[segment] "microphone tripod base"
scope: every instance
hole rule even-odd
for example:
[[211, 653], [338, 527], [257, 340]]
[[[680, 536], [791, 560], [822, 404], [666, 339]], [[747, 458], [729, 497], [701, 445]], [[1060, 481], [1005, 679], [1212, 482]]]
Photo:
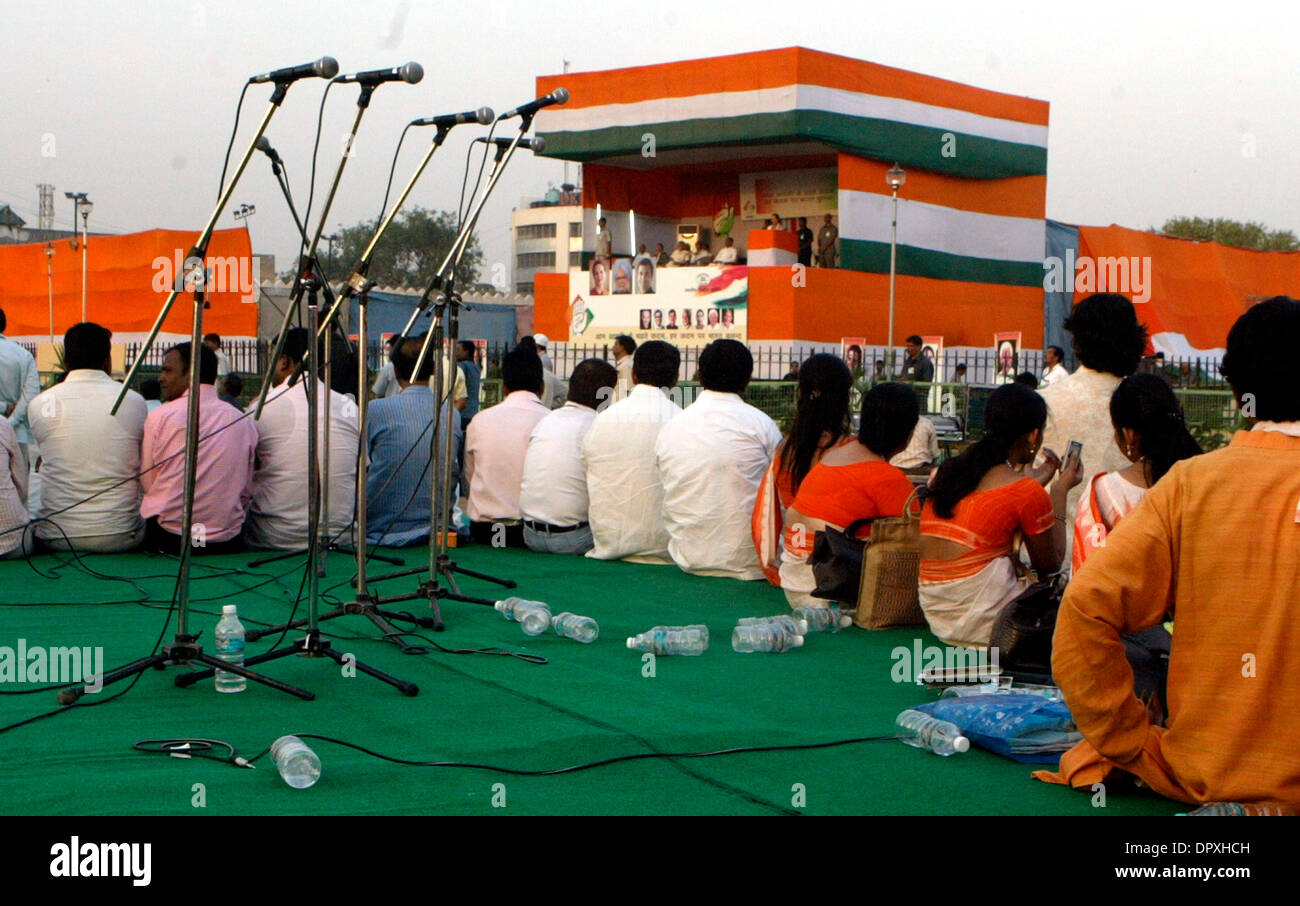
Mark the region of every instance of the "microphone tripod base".
[[[329, 641], [322, 639], [318, 630], [309, 630], [306, 636], [284, 647], [247, 658], [244, 664], [253, 665], [294, 655], [330, 659], [346, 669], [351, 667], [392, 686], [407, 696], [416, 696], [419, 688], [414, 684], [394, 677], [356, 659], [354, 655], [342, 653], [334, 649]], [[176, 677], [176, 686], [187, 686], [213, 676], [213, 670], [209, 669]], [[223, 665], [222, 669], [231, 669]]]
[[[412, 593], [378, 598], [376, 603], [383, 604], [422, 599], [428, 600], [435, 619], [435, 631], [444, 630], [439, 601], [448, 600], [477, 604], [490, 607], [495, 605], [495, 600], [462, 594], [455, 577], [458, 574], [495, 583], [509, 589], [517, 587], [516, 581], [496, 577], [460, 567], [454, 563], [446, 553], [438, 555], [432, 577], [421, 581], [416, 591]], [[429, 575], [427, 569], [411, 569], [372, 579], [372, 582], [418, 574]], [[447, 583], [445, 588], [440, 582], [439, 577]]]
[[[311, 692], [250, 670], [245, 666], [229, 664], [221, 659], [204, 653], [195, 635], [177, 635], [171, 645], [165, 646], [162, 652], [135, 661], [104, 674], [101, 681], [103, 687], [152, 669], [163, 669], [170, 666], [185, 666], [196, 663], [211, 668], [197, 673], [186, 673], [175, 676], [176, 686], [187, 686], [206, 676], [212, 676], [215, 668], [219, 668], [305, 700], [313, 700], [316, 696]], [[75, 687], [59, 691], [58, 699], [61, 705], [73, 705], [86, 692], [85, 687]]]
[[[413, 623], [423, 628], [434, 628], [436, 623], [432, 619], [411, 614], [380, 609], [377, 604], [382, 603], [370, 596], [359, 596], [357, 600], [346, 602], [319, 616], [318, 623], [349, 615], [361, 615], [367, 617], [383, 632], [386, 639], [404, 649], [410, 648], [397, 638], [402, 634], [389, 622], [394, 620]], [[255, 641], [263, 637], [308, 625], [309, 619], [304, 618], [287, 623], [248, 632], [246, 638], [250, 641]]]
[[[276, 562], [298, 556], [304, 556], [309, 552], [305, 549], [287, 551], [253, 560], [247, 564], [249, 568], [255, 568], [269, 563]], [[323, 545], [324, 550], [329, 552], [356, 555], [356, 550], [351, 546], [333, 543]], [[397, 566], [404, 566], [405, 561], [400, 558], [383, 555], [376, 553], [368, 554], [369, 559], [377, 560]], [[355, 588], [355, 579], [352, 584]]]

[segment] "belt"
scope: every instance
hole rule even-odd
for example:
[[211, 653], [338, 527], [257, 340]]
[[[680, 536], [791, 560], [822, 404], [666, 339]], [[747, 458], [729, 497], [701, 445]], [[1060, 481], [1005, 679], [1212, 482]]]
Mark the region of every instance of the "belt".
[[551, 534], [565, 533], [582, 529], [588, 527], [589, 523], [584, 521], [572, 526], [555, 526], [548, 524], [525, 519], [523, 520], [525, 527], [540, 532]]

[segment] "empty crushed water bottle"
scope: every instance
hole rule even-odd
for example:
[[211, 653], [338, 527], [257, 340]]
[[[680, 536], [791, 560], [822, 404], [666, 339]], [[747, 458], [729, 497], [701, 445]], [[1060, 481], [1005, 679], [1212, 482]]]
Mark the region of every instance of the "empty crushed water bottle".
[[794, 612], [795, 616], [806, 621], [808, 627], [815, 632], [836, 632], [852, 624], [852, 619], [842, 613], [835, 604], [824, 607], [809, 606], [796, 608]]
[[598, 636], [599, 628], [597, 623], [594, 619], [569, 612], [565, 612], [554, 616], [551, 620], [551, 626], [558, 635], [583, 643], [592, 643]]
[[766, 622], [736, 625], [732, 635], [732, 646], [734, 651], [741, 653], [768, 652], [781, 652], [802, 646], [804, 642], [803, 636], [788, 631], [785, 627], [775, 623]]
[[280, 775], [288, 785], [295, 789], [304, 789], [313, 786], [321, 775], [321, 764], [317, 755], [297, 736], [287, 735], [279, 738], [272, 744], [270, 752]]
[[699, 656], [708, 648], [709, 638], [707, 626], [700, 624], [685, 626], [660, 626], [626, 639], [628, 649], [650, 652], [656, 655], [674, 655]]
[[947, 756], [957, 752], [966, 752], [969, 748], [969, 741], [955, 724], [935, 718], [916, 709], [909, 709], [900, 713], [895, 722], [900, 731], [897, 738], [908, 745], [929, 750], [938, 755]]
[[1249, 803], [1227, 802], [1211, 802], [1203, 805], [1189, 813], [1179, 813], [1188, 816], [1296, 816], [1296, 809], [1280, 803]]
[[738, 619], [738, 625], [774, 624], [782, 626], [787, 632], [793, 635], [803, 636], [807, 634], [809, 628], [807, 621], [787, 614], [762, 617], [750, 617]]
[[551, 622], [550, 606], [544, 602], [527, 600], [517, 597], [511, 597], [495, 603], [494, 608], [504, 615], [506, 619], [519, 622], [526, 635], [537, 636], [545, 632]]

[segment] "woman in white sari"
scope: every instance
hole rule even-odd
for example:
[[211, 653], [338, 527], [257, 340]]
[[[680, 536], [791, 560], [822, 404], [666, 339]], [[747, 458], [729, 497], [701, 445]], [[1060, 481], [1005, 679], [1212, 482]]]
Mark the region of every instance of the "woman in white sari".
[[1094, 474], [1080, 498], [1074, 521], [1072, 560], [1073, 571], [1077, 572], [1090, 553], [1105, 545], [1107, 537], [1119, 522], [1139, 505], [1148, 491], [1177, 461], [1199, 454], [1203, 451], [1187, 429], [1181, 407], [1171, 388], [1162, 377], [1152, 374], [1129, 376], [1117, 387], [1110, 401], [1110, 413], [1115, 432], [1115, 443], [1132, 465], [1121, 470]]

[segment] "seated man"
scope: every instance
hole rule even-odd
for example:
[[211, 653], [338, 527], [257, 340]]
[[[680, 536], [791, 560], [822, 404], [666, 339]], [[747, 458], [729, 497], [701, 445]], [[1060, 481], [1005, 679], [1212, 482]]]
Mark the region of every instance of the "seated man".
[[[306, 549], [309, 542], [308, 430], [309, 418], [305, 374], [290, 384], [288, 379], [301, 363], [309, 342], [309, 330], [295, 327], [286, 335], [282, 354], [272, 375], [273, 388], [269, 393], [260, 419], [254, 421], [258, 435], [252, 498], [244, 531], [244, 541], [249, 547], [285, 550]], [[322, 483], [328, 483], [329, 515], [321, 514], [326, 539], [336, 539], [349, 529], [355, 506], [356, 459], [359, 440], [358, 407], [340, 393], [329, 391], [329, 463], [320, 476]], [[323, 461], [326, 395], [323, 381], [317, 380], [318, 461]], [[315, 362], [319, 367], [323, 357], [316, 355]], [[256, 410], [255, 401], [249, 408], [250, 413]]]
[[676, 385], [680, 364], [679, 349], [665, 342], [652, 340], [637, 346], [632, 359], [633, 386], [627, 397], [597, 414], [582, 444], [582, 455], [586, 470], [590, 523], [595, 547], [586, 556], [603, 560], [624, 558], [635, 562], [670, 563], [668, 531], [663, 519], [663, 487], [659, 480], [654, 448], [661, 429], [683, 411], [665, 392]]
[[27, 411], [31, 432], [40, 448], [41, 501], [34, 530], [37, 538], [53, 549], [98, 552], [116, 552], [136, 549], [144, 538], [144, 523], [139, 514], [140, 447], [148, 412], [144, 398], [129, 390], [116, 415], [109, 414], [122, 388], [111, 376], [111, 333], [100, 325], [87, 322], [70, 327], [64, 340], [65, 379], [36, 397]]
[[499, 404], [481, 411], [472, 422], [466, 435], [465, 458], [465, 477], [469, 487], [467, 510], [473, 538], [480, 543], [524, 548], [522, 513], [519, 502], [525, 456], [533, 427], [550, 412], [539, 399], [544, 387], [542, 365], [529, 337], [529, 344], [522, 343], [503, 357], [501, 371], [505, 397]]
[[[1068, 586], [1056, 621], [1052, 671], [1084, 740], [1061, 759], [1061, 773], [1035, 775], [1088, 788], [1116, 769], [1136, 776], [1157, 793], [1187, 803], [1223, 802], [1276, 803], [1300, 809], [1300, 765], [1285, 741], [1300, 739], [1300, 676], [1295, 659], [1300, 647], [1300, 622], [1295, 619], [1296, 590], [1300, 584], [1300, 381], [1291, 362], [1300, 337], [1300, 302], [1280, 296], [1251, 306], [1231, 328], [1222, 367], [1251, 430], [1237, 432], [1228, 447], [1177, 462], [1085, 561]], [[1176, 622], [1168, 665], [1167, 719], [1156, 726], [1134, 692], [1134, 678], [1121, 637], [1163, 624], [1172, 614]]]
[[889, 460], [891, 465], [904, 470], [927, 469], [937, 461], [941, 451], [933, 421], [922, 414], [918, 420], [910, 436], [907, 447]]
[[6, 418], [0, 418], [0, 559], [10, 559], [24, 556], [28, 543], [24, 536], [28, 525], [28, 510], [27, 499], [29, 475], [27, 466], [15, 432]]
[[687, 572], [749, 580], [764, 579], [751, 536], [751, 518], [759, 485], [782, 436], [772, 419], [740, 398], [752, 375], [753, 359], [745, 345], [729, 338], [711, 342], [699, 355], [701, 391], [695, 401], [660, 431], [656, 444], [658, 471], [664, 490], [664, 515], [670, 537], [669, 551], [674, 561]]
[[713, 259], [713, 263], [718, 264], [735, 264], [738, 259], [738, 252], [734, 244], [734, 240], [731, 236], [727, 236], [724, 241], [724, 246]]
[[691, 261], [691, 253], [688, 245], [683, 241], [679, 241], [670, 257], [670, 264], [680, 266], [690, 265]]
[[617, 377], [614, 367], [599, 359], [586, 359], [571, 374], [567, 403], [537, 422], [530, 436], [521, 480], [520, 508], [523, 515], [525, 544], [532, 550], [539, 552], [582, 554], [591, 549], [593, 543], [588, 518], [588, 497], [586, 477], [581, 456], [583, 439], [596, 416], [596, 408], [612, 398]]
[[700, 266], [709, 264], [712, 260], [712, 255], [708, 246], [701, 239], [697, 244], [691, 260], [692, 265]]
[[[433, 356], [425, 357], [416, 383], [409, 382], [424, 339], [414, 336], [395, 346], [390, 355], [400, 391], [394, 396], [372, 402], [367, 415], [367, 453], [370, 462], [367, 478], [366, 539], [368, 543], [401, 546], [424, 544], [429, 538], [432, 509], [431, 426], [435, 411], [434, 396], [428, 382], [434, 366]], [[438, 421], [438, 477], [442, 474], [447, 425], [452, 429], [452, 487], [459, 483], [457, 464], [462, 439], [460, 413], [444, 402]]]
[[[217, 358], [210, 346], [200, 344], [199, 436], [191, 545], [193, 554], [237, 552], [242, 549], [240, 535], [251, 497], [253, 466], [258, 437], [253, 420], [218, 398], [216, 390]], [[146, 520], [145, 550], [175, 555], [181, 552], [186, 436], [191, 348], [188, 342], [171, 347], [165, 354], [159, 380], [166, 402], [146, 418], [142, 442], [140, 483], [144, 493], [139, 512]]]

